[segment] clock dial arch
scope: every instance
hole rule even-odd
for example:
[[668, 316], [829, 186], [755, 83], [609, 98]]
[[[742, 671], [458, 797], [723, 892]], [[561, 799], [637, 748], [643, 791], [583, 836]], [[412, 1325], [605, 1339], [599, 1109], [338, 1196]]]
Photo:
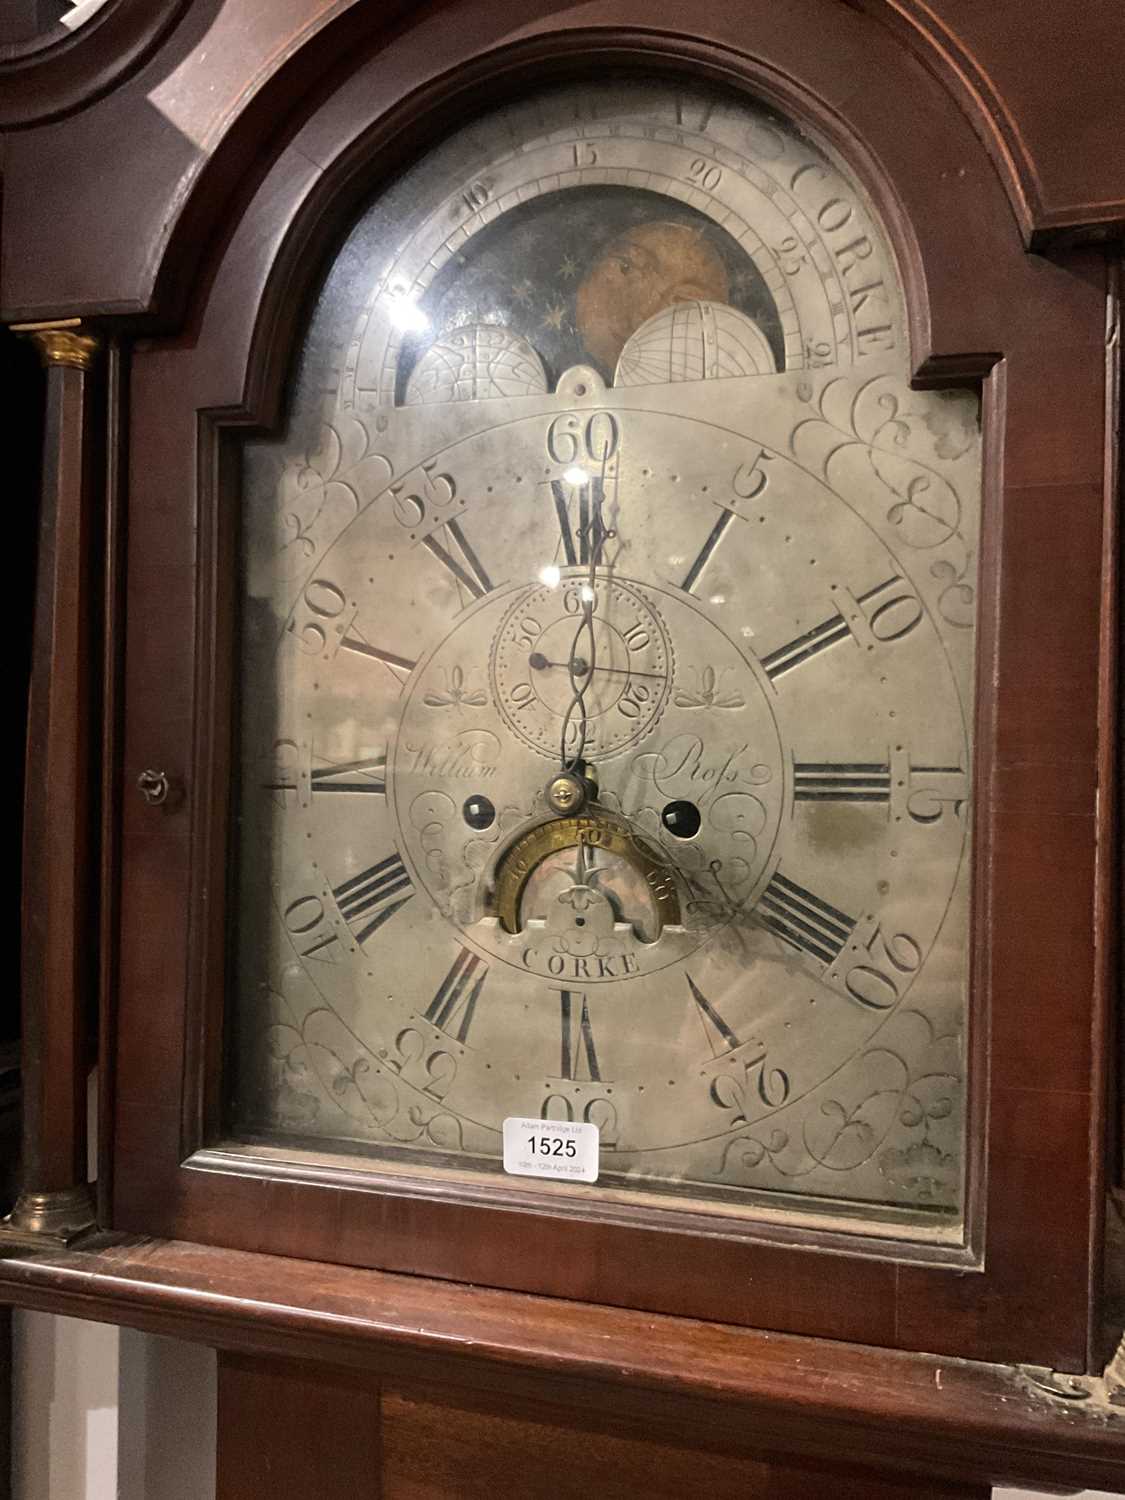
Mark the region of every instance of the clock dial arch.
[[[685, 233], [699, 237], [704, 221], [735, 249], [737, 277], [753, 283], [767, 317], [778, 369], [848, 364], [906, 349], [904, 306], [892, 250], [862, 189], [827, 154], [781, 118], [742, 100], [709, 98], [696, 110], [686, 110], [683, 90], [625, 82], [585, 89], [577, 106], [573, 90], [544, 95], [525, 108], [518, 105], [474, 127], [471, 154], [450, 146], [447, 187], [425, 212], [403, 213], [400, 247], [372, 286], [347, 345], [339, 382], [339, 410], [362, 410], [395, 403], [402, 393], [404, 342], [409, 359], [411, 334], [429, 335], [428, 293], [450, 267], [472, 262], [477, 242], [549, 200], [555, 211], [542, 214], [547, 244], [566, 231], [586, 195], [595, 195], [588, 234], [608, 215], [606, 196], [634, 197], [633, 212], [618, 208], [617, 235], [599, 232], [601, 252], [611, 258], [631, 229], [649, 233], [682, 208]], [[511, 328], [527, 278], [517, 271], [500, 308], [490, 287], [490, 324], [502, 309]], [[602, 270], [599, 257], [578, 258], [560, 274], [576, 288]], [[654, 277], [680, 247], [654, 241], [633, 248], [657, 262]], [[693, 256], [684, 280], [707, 290], [708, 266]], [[500, 265], [518, 267], [519, 237]], [[652, 202], [647, 213], [635, 204], [647, 196]], [[652, 313], [665, 302], [644, 300]], [[623, 295], [619, 284], [606, 296]]]

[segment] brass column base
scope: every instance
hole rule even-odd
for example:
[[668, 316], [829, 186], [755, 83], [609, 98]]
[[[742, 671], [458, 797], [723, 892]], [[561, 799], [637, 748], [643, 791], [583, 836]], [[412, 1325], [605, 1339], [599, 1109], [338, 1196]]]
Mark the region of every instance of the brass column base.
[[49, 1250], [65, 1248], [96, 1228], [96, 1222], [93, 1198], [88, 1184], [52, 1192], [25, 1192], [20, 1194], [10, 1216], [0, 1223], [0, 1256], [15, 1254], [30, 1250]]

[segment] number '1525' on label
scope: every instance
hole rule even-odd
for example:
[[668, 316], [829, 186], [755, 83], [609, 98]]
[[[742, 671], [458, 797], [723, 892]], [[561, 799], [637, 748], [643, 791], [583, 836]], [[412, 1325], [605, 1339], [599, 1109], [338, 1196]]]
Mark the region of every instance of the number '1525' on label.
[[599, 1164], [599, 1130], [594, 1124], [515, 1117], [507, 1117], [503, 1123], [503, 1166], [506, 1173], [572, 1181], [593, 1182], [597, 1180]]

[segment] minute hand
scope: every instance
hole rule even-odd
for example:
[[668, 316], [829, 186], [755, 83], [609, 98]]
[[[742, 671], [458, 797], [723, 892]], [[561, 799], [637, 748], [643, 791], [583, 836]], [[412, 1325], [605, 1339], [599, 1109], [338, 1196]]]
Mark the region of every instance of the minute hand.
[[[586, 667], [585, 662], [575, 661], [576, 675], [581, 676], [587, 675], [591, 672], [597, 672], [618, 675], [665, 680], [667, 674], [623, 668], [595, 665], [591, 668]], [[549, 660], [539, 653], [532, 653], [529, 659], [529, 664], [534, 671], [558, 667], [569, 668], [570, 663]]]

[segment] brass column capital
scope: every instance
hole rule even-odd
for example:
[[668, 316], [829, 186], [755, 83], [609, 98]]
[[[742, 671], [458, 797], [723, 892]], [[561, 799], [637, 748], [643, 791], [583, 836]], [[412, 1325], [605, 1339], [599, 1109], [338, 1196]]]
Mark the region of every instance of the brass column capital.
[[76, 318], [46, 322], [8, 325], [13, 333], [30, 339], [36, 344], [43, 366], [60, 365], [89, 370], [101, 342], [96, 336], [81, 331], [81, 320]]

